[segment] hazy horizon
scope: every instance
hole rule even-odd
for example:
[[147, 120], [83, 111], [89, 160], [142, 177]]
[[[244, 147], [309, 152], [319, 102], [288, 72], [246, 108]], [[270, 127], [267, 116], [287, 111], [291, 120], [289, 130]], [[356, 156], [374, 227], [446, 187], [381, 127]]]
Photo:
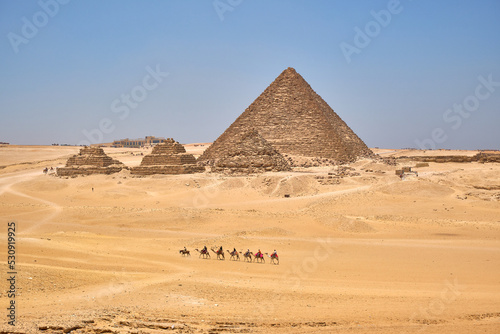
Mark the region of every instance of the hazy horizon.
[[105, 142], [126, 138], [143, 138], [148, 135], [175, 139], [183, 143], [213, 142], [264, 90], [286, 67], [293, 67], [368, 146], [386, 148], [500, 149], [500, 45], [498, 41], [500, 3], [494, 0], [441, 2], [400, 0], [360, 2], [322, 1], [311, 2], [287, 1], [269, 3], [264, 1], [220, 0], [193, 3], [182, 1], [96, 1], [41, 0], [33, 1], [0, 2], [1, 60], [0, 97], [0, 142], [23, 145], [79, 144]]

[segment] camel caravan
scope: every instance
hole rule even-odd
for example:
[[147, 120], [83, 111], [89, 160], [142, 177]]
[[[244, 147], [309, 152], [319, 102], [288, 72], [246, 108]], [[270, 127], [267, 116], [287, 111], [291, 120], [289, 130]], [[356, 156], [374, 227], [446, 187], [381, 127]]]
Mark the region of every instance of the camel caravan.
[[[265, 263], [265, 254], [270, 260], [270, 264], [279, 265], [279, 259], [276, 249], [270, 256], [267, 252], [263, 254], [260, 249], [255, 254], [248, 249], [246, 252], [241, 251], [237, 251], [235, 247], [233, 250], [226, 250], [230, 257], [229, 258], [230, 261], [240, 261], [241, 258], [240, 255], [243, 257], [244, 261], [250, 263], [254, 262], [259, 263]], [[199, 254], [199, 258], [206, 259], [211, 259], [210, 251], [216, 256], [217, 260], [225, 260], [225, 253], [222, 246], [218, 247], [211, 247], [210, 250], [205, 246], [200, 250], [197, 248], [194, 250]], [[178, 251], [184, 257], [190, 256], [190, 251], [185, 248]]]

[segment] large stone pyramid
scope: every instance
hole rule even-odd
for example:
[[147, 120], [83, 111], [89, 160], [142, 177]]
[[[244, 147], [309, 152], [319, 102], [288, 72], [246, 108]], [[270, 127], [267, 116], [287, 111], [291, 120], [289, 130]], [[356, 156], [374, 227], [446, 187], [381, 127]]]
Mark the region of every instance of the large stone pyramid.
[[168, 138], [164, 143], [154, 146], [151, 154], [144, 156], [140, 166], [131, 168], [131, 174], [141, 175], [164, 174], [186, 174], [206, 171], [204, 167], [196, 165], [196, 158], [191, 154], [186, 153], [185, 147], [171, 138]]
[[110, 174], [120, 172], [125, 166], [121, 162], [106, 155], [102, 148], [96, 147], [85, 147], [80, 150], [79, 154], [73, 156], [68, 159], [65, 167], [57, 168], [57, 176], [64, 176], [87, 175], [96, 174]]
[[221, 159], [215, 160], [211, 171], [230, 173], [243, 174], [271, 171], [284, 171], [291, 170], [290, 166], [283, 156], [279, 153], [255, 130], [251, 129], [244, 134], [238, 142], [231, 146], [224, 156]]
[[287, 68], [271, 84], [197, 160], [211, 163], [227, 155], [232, 146], [239, 141], [244, 133], [253, 128], [280, 153], [299, 156], [328, 158], [337, 162], [351, 162], [360, 157], [370, 157], [374, 154], [365, 144], [330, 107], [293, 68]]

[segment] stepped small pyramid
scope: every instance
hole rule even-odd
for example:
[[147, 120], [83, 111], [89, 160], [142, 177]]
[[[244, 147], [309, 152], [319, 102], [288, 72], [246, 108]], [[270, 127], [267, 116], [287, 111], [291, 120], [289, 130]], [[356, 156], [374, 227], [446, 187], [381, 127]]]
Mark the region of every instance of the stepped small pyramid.
[[287, 161], [253, 128], [244, 134], [238, 142], [231, 146], [224, 156], [213, 163], [212, 171], [221, 172], [243, 174], [270, 171], [286, 171], [291, 169]]
[[80, 150], [79, 154], [73, 156], [68, 159], [65, 167], [57, 168], [57, 176], [64, 176], [89, 175], [94, 174], [110, 174], [120, 172], [125, 166], [120, 161], [113, 159], [105, 154], [102, 148], [96, 147], [85, 147]]
[[253, 128], [280, 153], [306, 157], [318, 157], [331, 159], [339, 163], [352, 162], [361, 157], [370, 157], [375, 155], [365, 144], [330, 107], [293, 68], [287, 68], [269, 86], [197, 160], [211, 164], [227, 155], [233, 145], [239, 141], [244, 133]]
[[171, 138], [168, 138], [164, 143], [154, 146], [151, 154], [144, 156], [140, 166], [131, 168], [131, 174], [141, 175], [164, 174], [186, 174], [200, 172], [205, 172], [205, 167], [196, 165], [196, 158], [191, 154], [186, 153], [185, 147]]

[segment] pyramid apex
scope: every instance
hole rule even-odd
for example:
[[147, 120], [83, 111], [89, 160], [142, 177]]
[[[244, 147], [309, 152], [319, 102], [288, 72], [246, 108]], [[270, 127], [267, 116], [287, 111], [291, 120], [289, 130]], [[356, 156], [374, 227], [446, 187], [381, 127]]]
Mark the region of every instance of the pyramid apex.
[[282, 79], [289, 80], [294, 80], [301, 79], [303, 80], [302, 76], [292, 67], [289, 67], [280, 73], [280, 75], [275, 79], [278, 80], [284, 80]]

